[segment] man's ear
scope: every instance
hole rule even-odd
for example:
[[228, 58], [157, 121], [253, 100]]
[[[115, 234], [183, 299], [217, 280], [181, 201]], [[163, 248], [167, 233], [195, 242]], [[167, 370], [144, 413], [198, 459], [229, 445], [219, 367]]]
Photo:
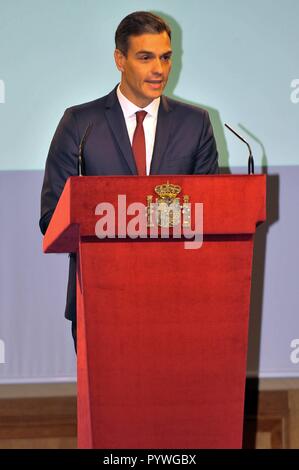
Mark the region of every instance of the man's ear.
[[117, 67], [120, 72], [124, 72], [124, 67], [126, 59], [125, 55], [118, 49], [115, 49], [114, 53], [114, 57], [115, 61]]

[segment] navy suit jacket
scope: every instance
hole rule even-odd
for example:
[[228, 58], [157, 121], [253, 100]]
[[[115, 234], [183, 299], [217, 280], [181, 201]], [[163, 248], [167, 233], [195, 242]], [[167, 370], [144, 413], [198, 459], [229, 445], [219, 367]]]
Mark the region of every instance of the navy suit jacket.
[[[93, 124], [84, 149], [85, 175], [137, 175], [135, 162], [123, 114], [117, 97], [115, 88], [111, 93], [97, 100], [70, 108], [66, 110], [58, 126], [52, 141], [47, 159], [41, 197], [41, 210], [40, 227], [43, 234], [45, 233], [65, 184], [68, 177], [78, 175], [78, 149], [83, 135], [88, 125]], [[207, 111], [200, 108], [185, 104], [162, 96], [160, 101], [153, 154], [150, 170], [150, 175], [165, 174], [214, 174], [218, 172], [218, 156], [212, 128]], [[71, 253], [70, 258], [69, 278], [65, 316], [72, 321], [76, 321], [76, 255]]]

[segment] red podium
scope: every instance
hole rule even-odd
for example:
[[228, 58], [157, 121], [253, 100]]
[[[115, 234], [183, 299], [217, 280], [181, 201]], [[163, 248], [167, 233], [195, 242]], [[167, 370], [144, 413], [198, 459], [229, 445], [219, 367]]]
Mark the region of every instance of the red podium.
[[[265, 220], [265, 176], [180, 176], [160, 176], [145, 177], [72, 177], [67, 182], [44, 239], [44, 252], [77, 252], [78, 378], [78, 446], [82, 448], [147, 448], [177, 449], [182, 448], [241, 448], [242, 436], [253, 241], [256, 225]], [[95, 214], [98, 203], [106, 202], [117, 208], [119, 195], [126, 195], [126, 205], [137, 201], [146, 204], [146, 195], [154, 195], [154, 188], [168, 181], [181, 187], [182, 193], [190, 196], [191, 207], [196, 203], [203, 203], [203, 243], [199, 249], [185, 249], [185, 239], [143, 238], [131, 239], [122, 232], [119, 211], [115, 212], [117, 238], [100, 240], [95, 234], [95, 227], [100, 215]]]

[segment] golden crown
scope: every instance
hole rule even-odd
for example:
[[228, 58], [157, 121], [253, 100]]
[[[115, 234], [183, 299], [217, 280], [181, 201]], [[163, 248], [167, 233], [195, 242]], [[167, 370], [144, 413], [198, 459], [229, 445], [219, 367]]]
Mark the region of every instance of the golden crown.
[[181, 191], [181, 187], [178, 185], [171, 184], [168, 182], [165, 184], [159, 185], [155, 187], [155, 192], [162, 198], [175, 198]]

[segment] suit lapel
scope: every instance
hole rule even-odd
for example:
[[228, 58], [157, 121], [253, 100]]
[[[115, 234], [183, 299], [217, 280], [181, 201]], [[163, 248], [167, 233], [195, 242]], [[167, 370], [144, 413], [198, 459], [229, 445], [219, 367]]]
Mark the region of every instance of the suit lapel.
[[152, 160], [151, 164], [150, 173], [152, 175], [158, 174], [167, 146], [169, 140], [171, 125], [171, 108], [168, 101], [166, 97], [162, 96], [159, 108], [156, 132], [155, 141]]
[[133, 154], [129, 138], [125, 121], [116, 93], [116, 88], [107, 96], [106, 105], [106, 117], [109, 124], [111, 130], [117, 142], [122, 154], [126, 161], [133, 175], [137, 175], [137, 171]]

